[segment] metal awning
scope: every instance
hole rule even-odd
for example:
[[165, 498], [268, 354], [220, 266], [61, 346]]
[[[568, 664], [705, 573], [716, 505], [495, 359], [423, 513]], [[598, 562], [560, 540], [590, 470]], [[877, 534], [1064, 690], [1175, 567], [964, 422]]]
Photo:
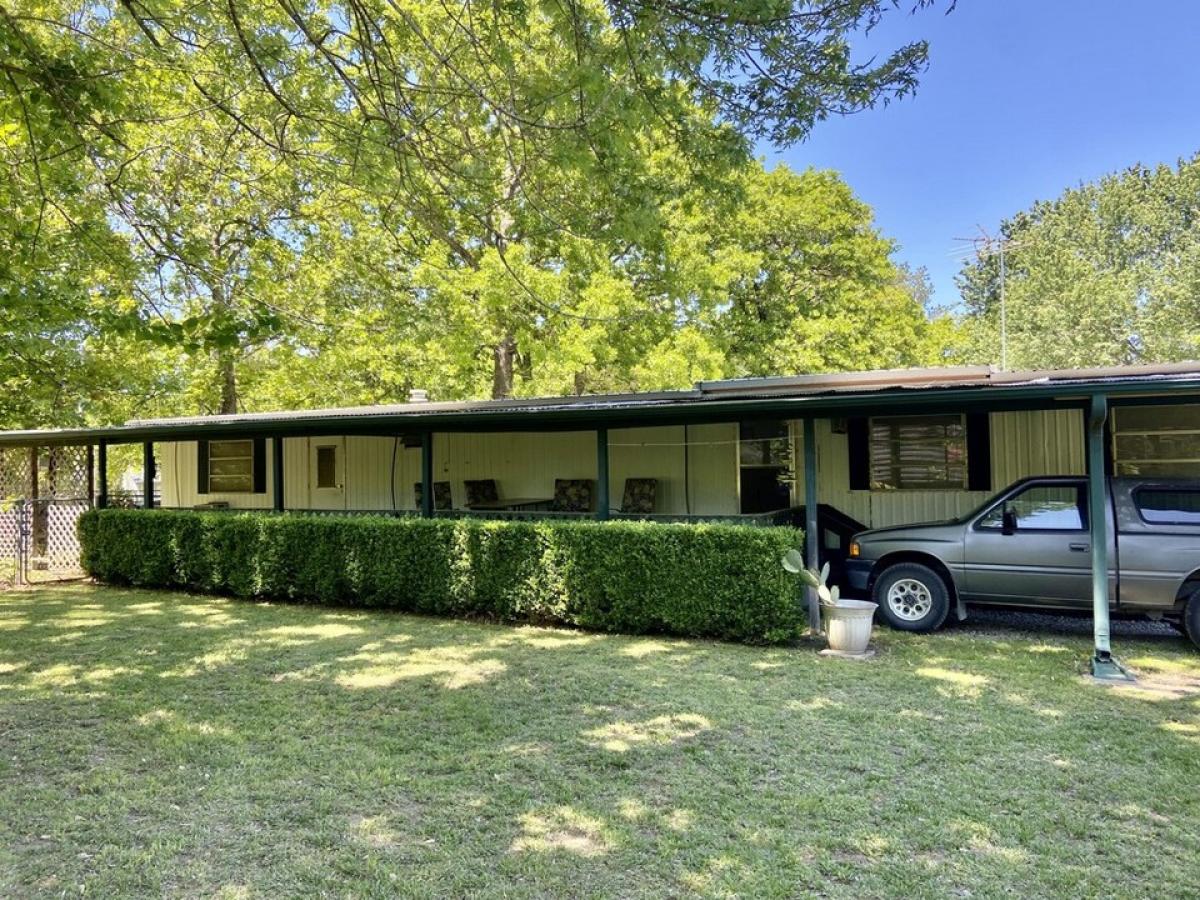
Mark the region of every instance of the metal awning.
[[338, 434], [369, 435], [419, 434], [423, 432], [552, 431], [705, 423], [748, 419], [920, 412], [993, 411], [1063, 407], [1086, 409], [1094, 395], [1103, 394], [1116, 403], [1160, 403], [1200, 398], [1200, 362], [1159, 366], [1001, 373], [983, 366], [898, 370], [701, 382], [688, 391], [456, 402], [420, 402], [388, 405], [135, 420], [122, 425], [0, 432], [0, 447], [191, 440], [241, 436], [296, 437]]

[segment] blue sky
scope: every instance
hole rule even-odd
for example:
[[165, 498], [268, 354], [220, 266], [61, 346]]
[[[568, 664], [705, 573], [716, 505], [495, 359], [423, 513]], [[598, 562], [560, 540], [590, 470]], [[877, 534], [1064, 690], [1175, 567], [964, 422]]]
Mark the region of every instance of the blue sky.
[[953, 279], [961, 264], [955, 238], [977, 234], [980, 226], [994, 232], [1001, 220], [1039, 200], [1054, 198], [1065, 188], [1132, 164], [1170, 162], [1200, 150], [1200, 1], [1164, 0], [1145, 4], [1099, 0], [962, 0], [948, 16], [944, 6], [910, 15], [894, 11], [860, 47], [867, 54], [917, 38], [929, 39], [931, 63], [916, 94], [898, 103], [819, 124], [807, 142], [780, 152], [760, 147], [769, 164], [780, 159], [799, 170], [811, 166], [839, 170], [857, 195], [874, 208], [880, 228], [900, 245], [896, 259], [929, 269], [939, 306], [959, 301]]

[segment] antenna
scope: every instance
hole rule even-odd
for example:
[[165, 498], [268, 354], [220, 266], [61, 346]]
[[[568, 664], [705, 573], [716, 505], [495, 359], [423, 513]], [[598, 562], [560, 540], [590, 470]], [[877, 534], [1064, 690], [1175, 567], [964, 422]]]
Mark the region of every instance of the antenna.
[[1006, 250], [1021, 247], [1021, 241], [999, 235], [991, 235], [981, 226], [977, 226], [980, 234], [972, 238], [954, 238], [965, 245], [950, 255], [965, 257], [973, 253], [981, 259], [995, 255], [999, 257], [1000, 280], [999, 287], [1000, 315], [1000, 371], [1007, 371], [1007, 324], [1005, 291], [1006, 283]]

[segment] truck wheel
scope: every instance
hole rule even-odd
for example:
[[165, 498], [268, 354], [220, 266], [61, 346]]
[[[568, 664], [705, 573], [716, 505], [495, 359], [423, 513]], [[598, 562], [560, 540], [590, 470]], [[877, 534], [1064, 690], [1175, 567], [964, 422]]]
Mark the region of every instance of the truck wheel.
[[1191, 596], [1185, 609], [1182, 623], [1184, 632], [1196, 646], [1200, 648], [1200, 591], [1196, 591]]
[[876, 581], [873, 592], [873, 600], [877, 603], [884, 618], [894, 629], [923, 633], [931, 632], [942, 625], [950, 610], [949, 592], [943, 578], [929, 566], [907, 562], [891, 565], [882, 572]]

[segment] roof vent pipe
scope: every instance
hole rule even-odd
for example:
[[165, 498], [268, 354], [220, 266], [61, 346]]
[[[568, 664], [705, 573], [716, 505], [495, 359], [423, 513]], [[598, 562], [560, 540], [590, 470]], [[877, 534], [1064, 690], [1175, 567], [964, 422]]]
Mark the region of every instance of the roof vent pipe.
[[427, 390], [413, 388], [415, 389], [410, 389], [408, 396], [408, 402], [413, 403], [423, 403], [428, 402], [429, 399]]

